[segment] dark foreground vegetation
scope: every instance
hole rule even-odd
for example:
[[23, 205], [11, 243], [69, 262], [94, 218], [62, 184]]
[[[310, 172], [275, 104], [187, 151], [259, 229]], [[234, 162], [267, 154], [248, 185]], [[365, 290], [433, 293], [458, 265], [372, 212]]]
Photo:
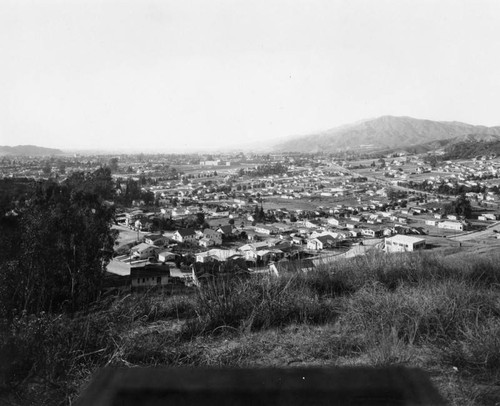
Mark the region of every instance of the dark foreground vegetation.
[[376, 255], [339, 262], [308, 274], [292, 273], [278, 277], [265, 276], [209, 284], [187, 296], [165, 296], [158, 292], [128, 295], [100, 301], [92, 308], [76, 313], [20, 313], [0, 327], [1, 404], [70, 404], [98, 368], [108, 365], [133, 366], [242, 366], [375, 365], [401, 364], [420, 367], [428, 371], [443, 396], [455, 405], [498, 404], [500, 373], [500, 255], [484, 258], [454, 254], [444, 258], [432, 253]]

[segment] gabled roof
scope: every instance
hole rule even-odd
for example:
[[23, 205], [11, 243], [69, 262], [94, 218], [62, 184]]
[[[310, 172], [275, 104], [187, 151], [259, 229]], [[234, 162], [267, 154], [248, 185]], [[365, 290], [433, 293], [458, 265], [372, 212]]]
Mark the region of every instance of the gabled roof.
[[225, 226], [221, 226], [216, 230], [220, 230], [223, 234], [232, 234], [233, 227], [231, 226], [233, 225], [223, 225]]
[[137, 245], [132, 247], [131, 250], [131, 251], [136, 252], [141, 252], [147, 249], [153, 247], [151, 248], [157, 249], [159, 250], [160, 248], [154, 245], [149, 244], [145, 243], [141, 243]]
[[177, 232], [183, 237], [193, 235], [195, 235], [195, 230], [191, 228], [188, 228], [184, 229], [178, 229]]
[[335, 241], [335, 240], [332, 236], [326, 235], [322, 235], [324, 236], [319, 236], [315, 238], [324, 244], [334, 243]]

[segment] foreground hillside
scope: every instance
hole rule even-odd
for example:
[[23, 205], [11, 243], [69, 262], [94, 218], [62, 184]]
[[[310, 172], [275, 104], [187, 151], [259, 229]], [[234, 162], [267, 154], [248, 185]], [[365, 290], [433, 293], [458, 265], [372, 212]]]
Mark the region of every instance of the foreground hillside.
[[430, 253], [358, 257], [308, 274], [295, 273], [274, 277], [235, 280], [206, 286], [192, 295], [172, 297], [155, 294], [129, 295], [104, 302], [87, 316], [72, 318], [42, 314], [36, 316], [20, 315], [7, 330], [2, 328], [1, 342], [3, 399], [15, 404], [69, 404], [97, 369], [106, 365], [139, 366], [163, 365], [176, 366], [292, 366], [377, 365], [401, 364], [420, 367], [427, 371], [443, 396], [453, 405], [496, 404], [500, 401], [500, 255], [482, 256], [454, 254], [445, 258]]
[[500, 136], [500, 127], [492, 127], [478, 126], [457, 122], [446, 122], [418, 119], [407, 117], [382, 116], [377, 118], [335, 128], [318, 133], [292, 139], [276, 146], [275, 150], [279, 151], [300, 152], [333, 152], [340, 149], [372, 150], [377, 149], [390, 149], [404, 147], [473, 134]]

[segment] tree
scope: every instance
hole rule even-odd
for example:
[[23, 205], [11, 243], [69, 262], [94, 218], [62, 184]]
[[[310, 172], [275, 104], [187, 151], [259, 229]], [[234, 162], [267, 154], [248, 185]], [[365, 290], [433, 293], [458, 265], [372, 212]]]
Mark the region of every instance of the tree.
[[111, 171], [112, 172], [114, 173], [118, 171], [119, 168], [118, 163], [119, 162], [118, 158], [114, 157], [109, 160], [109, 167]]
[[205, 214], [203, 212], [200, 212], [196, 213], [196, 221], [198, 226], [203, 226], [205, 223]]
[[472, 210], [470, 200], [466, 197], [465, 193], [462, 193], [453, 203], [453, 207], [456, 214], [465, 218], [469, 218], [471, 216]]
[[27, 207], [20, 216], [17, 254], [10, 257], [7, 262], [0, 263], [0, 284], [9, 294], [0, 298], [0, 316], [11, 317], [14, 308], [32, 313], [43, 311], [77, 310], [88, 307], [100, 294], [106, 265], [112, 256], [116, 233], [110, 229], [115, 211], [97, 191], [94, 174], [88, 175], [79, 174], [74, 177], [82, 181], [78, 182], [72, 177], [62, 185], [48, 180], [37, 184], [27, 203]]
[[436, 156], [437, 155], [430, 155], [427, 159], [427, 161], [430, 165], [432, 168], [436, 168], [437, 164], [438, 164], [438, 160]]
[[150, 206], [150, 205], [154, 204], [155, 200], [155, 196], [153, 192], [149, 191], [141, 191], [141, 200], [143, 200], [146, 206]]
[[386, 191], [387, 196], [390, 202], [393, 203], [400, 199], [402, 199], [407, 197], [407, 193], [403, 191], [395, 189], [396, 188], [388, 187]]
[[43, 168], [42, 170], [45, 176], [46, 175], [50, 175], [50, 174], [52, 170], [52, 169], [49, 163], [46, 163]]

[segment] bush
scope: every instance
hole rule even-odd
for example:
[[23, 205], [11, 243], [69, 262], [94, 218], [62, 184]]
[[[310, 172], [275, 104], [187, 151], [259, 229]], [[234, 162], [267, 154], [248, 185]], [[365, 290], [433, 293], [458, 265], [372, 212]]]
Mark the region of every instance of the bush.
[[[55, 316], [42, 313], [38, 315], [28, 315], [24, 313], [12, 320], [9, 330], [3, 332], [0, 337], [1, 380], [9, 389], [14, 389], [21, 383], [35, 379], [49, 384], [42, 388], [34, 389], [30, 386], [23, 387], [28, 391], [22, 395], [35, 398], [47, 396], [52, 397], [68, 397], [75, 393], [77, 386], [74, 381], [88, 374], [109, 360], [114, 352], [118, 340], [116, 327], [106, 314], [97, 313], [84, 317], [72, 319], [65, 316]], [[55, 396], [53, 391], [62, 392]]]
[[131, 323], [138, 320], [146, 322], [151, 322], [161, 320], [185, 318], [193, 317], [196, 315], [192, 297], [188, 296], [168, 296], [150, 292], [146, 292], [126, 296], [115, 301], [109, 308], [110, 315], [118, 321]]
[[313, 291], [298, 276], [274, 278], [266, 277], [229, 282], [212, 282], [201, 288], [196, 297], [196, 311], [198, 318], [189, 322], [184, 333], [191, 335], [225, 330], [248, 331], [255, 331], [275, 327], [281, 327], [294, 323], [308, 323], [313, 324], [324, 323], [335, 319], [337, 315], [337, 308], [334, 301], [327, 299], [322, 299]]
[[481, 323], [475, 324], [469, 324], [461, 333], [458, 338], [442, 349], [442, 360], [449, 365], [458, 368], [459, 371], [466, 371], [478, 374], [480, 378], [490, 380], [494, 382], [500, 380], [500, 319], [496, 317], [490, 317]]
[[464, 282], [450, 280], [437, 283], [427, 283], [421, 286], [403, 286], [393, 292], [379, 282], [375, 282], [359, 290], [351, 297], [345, 300], [341, 322], [354, 332], [365, 332], [367, 337], [381, 337], [388, 336], [393, 329], [397, 332], [398, 338], [409, 344], [427, 342], [445, 343], [457, 338], [463, 330], [469, 326], [483, 321], [500, 313], [495, 292], [472, 287]]

